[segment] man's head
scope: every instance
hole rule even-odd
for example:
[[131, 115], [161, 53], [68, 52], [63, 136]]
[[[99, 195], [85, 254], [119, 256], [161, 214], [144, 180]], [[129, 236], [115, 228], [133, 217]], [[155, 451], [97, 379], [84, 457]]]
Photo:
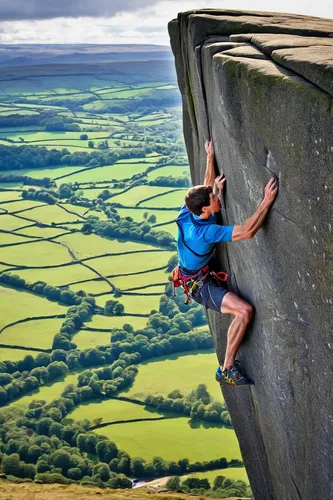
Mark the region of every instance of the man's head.
[[207, 218], [213, 213], [218, 212], [221, 208], [219, 197], [213, 193], [212, 186], [198, 185], [190, 188], [185, 196], [185, 203], [188, 209], [193, 213], [203, 218]]

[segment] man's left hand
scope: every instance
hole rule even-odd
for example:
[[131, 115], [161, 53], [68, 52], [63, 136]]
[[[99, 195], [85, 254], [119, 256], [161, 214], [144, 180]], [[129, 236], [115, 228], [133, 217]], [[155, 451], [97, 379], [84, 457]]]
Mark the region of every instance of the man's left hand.
[[226, 179], [224, 174], [222, 173], [221, 175], [215, 178], [215, 183], [219, 190], [219, 193], [222, 194], [224, 186]]

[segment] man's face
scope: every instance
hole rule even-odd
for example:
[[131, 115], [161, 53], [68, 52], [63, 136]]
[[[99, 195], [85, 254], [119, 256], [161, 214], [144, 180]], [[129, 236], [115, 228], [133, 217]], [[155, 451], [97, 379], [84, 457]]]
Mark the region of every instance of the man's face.
[[210, 205], [206, 207], [203, 207], [203, 212], [205, 212], [210, 215], [211, 214], [217, 212], [221, 210], [221, 206], [220, 199], [218, 195], [216, 195], [212, 192], [209, 196], [210, 196]]

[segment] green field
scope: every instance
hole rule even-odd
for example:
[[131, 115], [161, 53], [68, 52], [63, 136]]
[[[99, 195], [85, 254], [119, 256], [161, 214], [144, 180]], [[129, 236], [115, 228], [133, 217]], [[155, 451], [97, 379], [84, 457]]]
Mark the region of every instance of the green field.
[[117, 211], [122, 217], [129, 216], [136, 222], [142, 222], [144, 219], [144, 214], [146, 213], [148, 214], [147, 218], [154, 214], [156, 218], [156, 223], [158, 224], [175, 220], [177, 216], [179, 211], [174, 210], [149, 210], [142, 208], [130, 209], [132, 208], [121, 209], [123, 208], [118, 208]]
[[217, 476], [223, 476], [229, 479], [236, 480], [240, 480], [246, 482], [248, 485], [249, 481], [246, 473], [246, 469], [243, 467], [229, 467], [225, 469], [220, 469], [204, 472], [193, 473], [185, 476], [180, 477], [183, 479], [190, 477], [207, 478], [212, 486], [213, 486], [214, 481]]
[[[219, 385], [215, 380], [215, 373], [218, 363], [215, 352], [211, 351], [206, 353], [199, 352], [171, 355], [167, 357], [153, 359], [139, 365], [139, 372], [132, 387], [124, 393], [127, 396], [142, 399], [148, 394], [166, 396], [175, 389], [179, 388], [184, 396], [188, 394], [200, 384], [205, 384], [212, 397], [216, 400], [222, 400], [221, 390]], [[156, 374], [161, 374], [161, 376], [156, 376]], [[181, 379], [181, 385], [178, 383]]]
[[95, 431], [99, 434], [106, 436], [111, 440], [116, 442], [119, 447], [127, 451], [130, 455], [135, 457], [139, 456], [147, 460], [160, 455], [167, 460], [178, 460], [185, 457], [192, 461], [205, 461], [213, 458], [224, 457], [228, 459], [241, 459], [240, 453], [236, 436], [233, 430], [217, 426], [206, 428], [202, 425], [192, 427], [187, 417], [176, 418], [152, 422], [148, 421], [111, 425]]
[[[43, 238], [47, 238], [56, 236], [60, 234], [63, 234], [66, 230], [61, 228], [47, 227], [43, 227], [43, 228], [36, 226], [33, 223], [30, 227], [26, 227], [22, 229], [18, 229], [15, 234], [27, 235], [27, 236]], [[20, 226], [22, 226], [22, 220]]]
[[[155, 418], [161, 415], [156, 411], [148, 411], [142, 406], [124, 401], [110, 400], [104, 401], [93, 401], [88, 404], [82, 404], [67, 416], [67, 419], [82, 420], [86, 418], [92, 421], [97, 418], [103, 417], [103, 422], [109, 422], [123, 420], [129, 420], [139, 418]], [[103, 434], [103, 428], [98, 431]]]
[[45, 266], [70, 262], [72, 259], [66, 248], [58, 244], [46, 241], [37, 241], [24, 245], [20, 245], [0, 248], [0, 261], [8, 263], [12, 265], [35, 266]]
[[[180, 189], [179, 191], [171, 192], [164, 194], [163, 195], [161, 191], [161, 196], [145, 201], [139, 205], [142, 207], [146, 207], [148, 208], [159, 207], [171, 208], [175, 209], [179, 206], [179, 209], [184, 202], [184, 197], [188, 189]], [[166, 190], [170, 190], [170, 188], [165, 188]], [[162, 189], [164, 188], [159, 188]]]
[[2, 232], [0, 232], [0, 246], [7, 245], [15, 245], [20, 243], [24, 243], [33, 242], [36, 240], [33, 238], [29, 238], [31, 239], [22, 236], [18, 234], [10, 234]]
[[52, 168], [25, 169], [15, 170], [10, 170], [5, 173], [24, 175], [32, 177], [37, 179], [41, 179], [45, 177], [49, 177], [50, 179], [54, 179], [61, 176], [66, 175], [70, 173], [74, 173], [77, 171], [82, 169], [82, 167], [76, 166], [56, 166]]
[[107, 253], [117, 254], [129, 252], [138, 252], [148, 250], [155, 250], [155, 248], [149, 245], [142, 243], [137, 243], [128, 241], [122, 242], [112, 239], [102, 238], [96, 235], [84, 235], [81, 233], [76, 233], [58, 237], [53, 241], [65, 242], [74, 252], [79, 259]]
[[162, 167], [152, 171], [147, 174], [147, 176], [149, 180], [153, 180], [157, 178], [158, 177], [165, 176], [180, 177], [185, 176], [189, 177], [188, 167], [183, 165], [175, 166], [170, 165], [168, 166]]
[[[0, 286], [0, 300], [2, 313], [0, 319], [0, 329], [7, 325], [19, 320], [31, 317], [45, 316], [61, 314], [65, 314], [67, 309], [67, 308], [55, 302], [51, 302], [34, 294], [23, 291], [18, 291], [8, 287]], [[0, 343], [2, 338], [0, 335]]]
[[17, 361], [22, 360], [28, 355], [34, 357], [36, 357], [39, 353], [38, 351], [15, 349], [14, 349], [2, 347], [0, 349], [0, 361], [8, 361], [6, 360]]
[[[153, 197], [157, 195], [163, 194], [170, 191], [171, 189], [170, 187], [150, 186], [138, 186], [133, 188], [125, 193], [115, 196], [112, 201], [116, 203], [119, 203], [126, 206], [134, 206], [143, 200], [147, 198]], [[158, 202], [156, 206], [159, 206]], [[156, 199], [155, 198], [152, 202]]]
[[[91, 321], [87, 322], [86, 326], [91, 328], [104, 329], [120, 328], [126, 323], [131, 324], [134, 328], [139, 329], [144, 327], [147, 322], [147, 318], [141, 317], [126, 316], [126, 314], [120, 316], [110, 316], [94, 315]], [[89, 332], [92, 334], [94, 332]], [[110, 340], [110, 335], [108, 334]]]
[[[129, 295], [123, 295], [117, 299], [120, 303], [124, 305], [125, 310], [125, 314], [149, 314], [151, 310], [155, 309], [158, 310], [160, 300], [160, 296], [153, 296]], [[96, 297], [96, 303], [103, 307], [106, 301], [113, 298], [110, 294], [107, 294]]]
[[117, 255], [110, 257], [103, 257], [89, 260], [89, 265], [104, 275], [117, 274], [125, 274], [148, 270], [153, 267], [156, 268], [164, 266], [173, 254], [173, 252], [167, 251], [153, 251], [148, 253], [138, 252], [135, 258], [128, 256]]
[[64, 319], [51, 319], [43, 319], [30, 321], [18, 324], [5, 329], [1, 334], [0, 338], [1, 344], [14, 345], [22, 347], [31, 347], [39, 349], [51, 349], [54, 336], [59, 332]]
[[44, 281], [51, 285], [56, 286], [66, 285], [76, 281], [96, 278], [96, 274], [91, 270], [78, 263], [74, 263], [69, 266], [40, 269], [24, 269], [19, 272], [20, 276], [26, 280], [26, 281], [33, 282], [40, 280]]

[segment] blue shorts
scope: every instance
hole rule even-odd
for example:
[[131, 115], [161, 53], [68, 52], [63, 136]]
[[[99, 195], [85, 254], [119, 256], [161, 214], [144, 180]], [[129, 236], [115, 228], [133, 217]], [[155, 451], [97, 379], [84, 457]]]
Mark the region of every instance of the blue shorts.
[[[194, 288], [191, 294], [194, 301], [208, 308], [216, 311], [221, 313], [221, 307], [222, 301], [228, 290], [222, 286], [216, 279], [209, 275], [201, 282], [203, 286], [198, 286]], [[199, 282], [202, 275], [203, 277], [203, 273], [201, 273], [194, 279]]]

